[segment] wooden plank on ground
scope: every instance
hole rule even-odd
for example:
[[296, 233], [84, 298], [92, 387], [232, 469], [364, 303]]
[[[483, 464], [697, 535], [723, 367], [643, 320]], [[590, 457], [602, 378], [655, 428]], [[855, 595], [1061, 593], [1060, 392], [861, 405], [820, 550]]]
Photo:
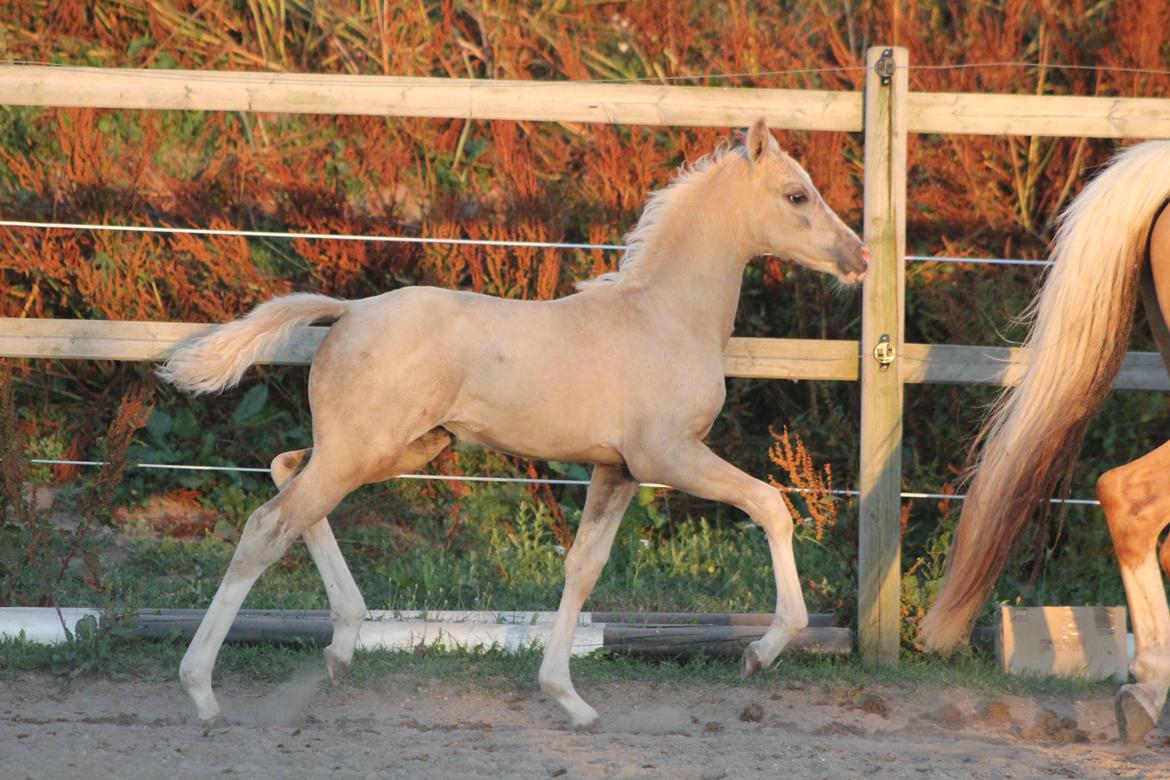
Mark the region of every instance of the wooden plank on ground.
[[676, 86], [595, 82], [551, 82], [380, 76], [106, 68], [18, 65], [0, 65], [0, 104], [15, 105], [337, 114], [500, 120], [583, 122], [634, 125], [744, 127], [763, 115], [771, 127], [809, 130], [860, 131], [862, 96], [856, 92], [787, 89]]
[[[769, 626], [774, 618], [773, 613], [697, 613], [675, 612], [592, 612], [589, 619], [594, 623], [666, 626], [672, 625], [741, 626]], [[809, 627], [836, 627], [836, 615], [832, 613], [811, 613], [809, 617]]]
[[[693, 654], [701, 651], [713, 655], [740, 655], [749, 644], [764, 635], [767, 626], [668, 626], [652, 627], [624, 624], [604, 624], [604, 647], [619, 652], [660, 656], [676, 656]], [[844, 655], [852, 652], [852, 632], [849, 628], [826, 627], [809, 627], [798, 633], [785, 648], [785, 652], [794, 651], [821, 654]]]

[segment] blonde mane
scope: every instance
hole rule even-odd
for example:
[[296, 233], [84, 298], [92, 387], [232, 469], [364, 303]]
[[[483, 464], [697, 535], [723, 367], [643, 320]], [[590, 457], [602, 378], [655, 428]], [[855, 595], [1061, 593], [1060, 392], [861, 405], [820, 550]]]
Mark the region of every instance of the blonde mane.
[[628, 272], [637, 267], [656, 238], [671, 204], [680, 190], [684, 189], [704, 173], [717, 166], [733, 153], [744, 153], [743, 146], [731, 147], [725, 142], [691, 164], [683, 164], [675, 178], [664, 188], [650, 193], [643, 211], [635, 227], [623, 237], [625, 250], [616, 270], [604, 273], [592, 279], [577, 282], [576, 289], [583, 290], [596, 286], [619, 282]]

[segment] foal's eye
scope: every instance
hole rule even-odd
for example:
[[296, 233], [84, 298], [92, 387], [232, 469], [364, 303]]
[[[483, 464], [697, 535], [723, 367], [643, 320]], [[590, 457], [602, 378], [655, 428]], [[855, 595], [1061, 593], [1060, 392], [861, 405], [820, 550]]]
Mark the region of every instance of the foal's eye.
[[808, 201], [808, 197], [806, 193], [802, 192], [795, 192], [787, 195], [787, 198], [790, 203], [794, 205], [802, 205]]

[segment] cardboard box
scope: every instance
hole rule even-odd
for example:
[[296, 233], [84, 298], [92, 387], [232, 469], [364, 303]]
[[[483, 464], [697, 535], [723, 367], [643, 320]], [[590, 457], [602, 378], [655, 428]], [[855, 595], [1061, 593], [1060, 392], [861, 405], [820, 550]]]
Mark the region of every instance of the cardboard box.
[[1127, 616], [1126, 607], [1044, 607], [1024, 608], [1004, 606], [1000, 611], [1000, 624], [996, 634], [996, 651], [1002, 671], [1013, 674], [1070, 676], [1096, 680], [1113, 679], [1121, 683], [1128, 679]]

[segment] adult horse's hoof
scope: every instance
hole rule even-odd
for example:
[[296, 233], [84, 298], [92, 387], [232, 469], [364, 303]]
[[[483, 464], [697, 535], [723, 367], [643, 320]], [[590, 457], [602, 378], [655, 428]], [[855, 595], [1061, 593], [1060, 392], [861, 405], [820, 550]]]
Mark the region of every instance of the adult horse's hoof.
[[758, 653], [753, 645], [749, 645], [745, 650], [742, 656], [740, 670], [743, 677], [749, 677], [762, 670], [764, 665]]
[[1155, 717], [1151, 715], [1141, 700], [1134, 692], [1134, 686], [1126, 685], [1118, 692], [1115, 702], [1115, 709], [1120, 741], [1125, 744], [1133, 745], [1139, 743], [1153, 728], [1155, 724]]

